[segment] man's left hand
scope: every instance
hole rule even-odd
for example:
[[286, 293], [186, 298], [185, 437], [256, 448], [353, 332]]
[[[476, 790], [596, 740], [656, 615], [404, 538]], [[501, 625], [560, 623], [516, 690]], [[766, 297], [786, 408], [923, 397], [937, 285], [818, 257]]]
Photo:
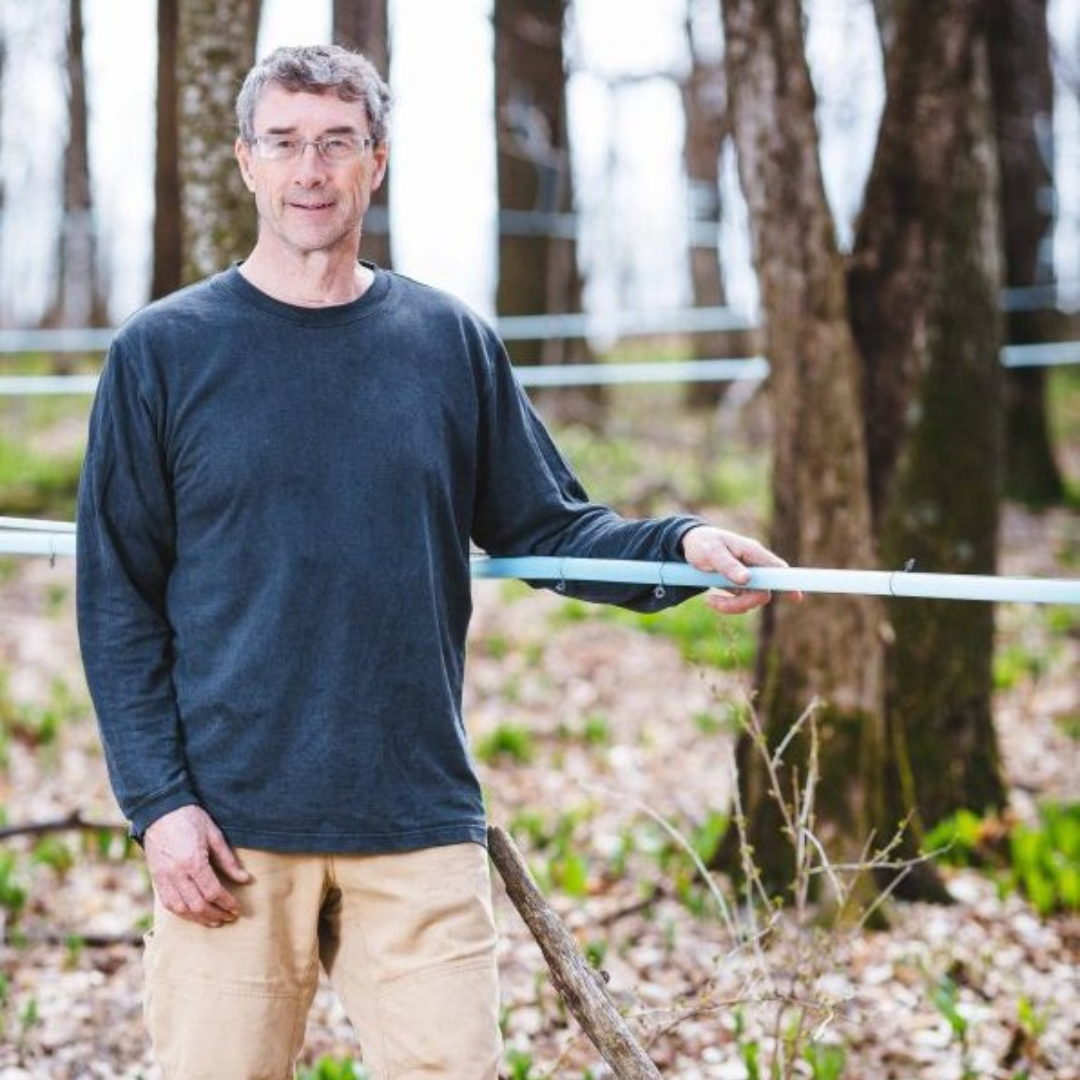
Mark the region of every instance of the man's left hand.
[[[754, 539], [712, 526], [696, 526], [682, 537], [682, 546], [687, 562], [699, 571], [720, 573], [738, 586], [750, 579], [749, 566], [788, 567], [787, 563]], [[705, 598], [705, 603], [719, 613], [727, 615], [741, 614], [760, 607], [769, 602], [772, 594], [767, 590], [742, 589], [735, 591], [711, 589]], [[794, 594], [798, 599], [802, 594]]]

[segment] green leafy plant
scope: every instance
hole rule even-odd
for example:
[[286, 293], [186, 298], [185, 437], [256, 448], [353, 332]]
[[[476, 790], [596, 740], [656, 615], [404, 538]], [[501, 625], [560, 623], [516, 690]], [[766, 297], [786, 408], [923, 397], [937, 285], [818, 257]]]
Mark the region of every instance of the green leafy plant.
[[493, 764], [503, 758], [519, 764], [528, 764], [534, 759], [536, 750], [534, 737], [527, 727], [511, 723], [501, 723], [494, 729], [479, 739], [476, 744], [475, 751], [477, 758], [487, 764]]
[[1039, 807], [1039, 823], [1035, 826], [1017, 825], [1010, 835], [1011, 882], [1025, 894], [1039, 913], [1045, 915], [1058, 911], [1080, 911], [1080, 803], [1061, 805], [1047, 802]]
[[62, 876], [68, 873], [75, 864], [74, 854], [69, 846], [60, 838], [56, 836], [47, 836], [36, 843], [31, 853], [30, 858], [32, 864], [49, 867]]
[[928, 833], [923, 846], [939, 860], [948, 864], [986, 868], [992, 872], [1002, 889], [1021, 891], [1040, 915], [1080, 910], [1080, 803], [1062, 804], [1047, 801], [1039, 807], [1038, 821], [1034, 825], [1019, 824], [993, 816], [982, 818], [968, 810], [960, 810]]
[[594, 618], [631, 628], [650, 635], [670, 639], [676, 644], [683, 659], [689, 663], [730, 671], [743, 671], [752, 669], [756, 653], [758, 617], [753, 614], [741, 619], [718, 622], [715, 613], [703, 603], [687, 603], [652, 614], [642, 614], [618, 608], [598, 608], [571, 599], [558, 607], [552, 617], [556, 624], [564, 624]]
[[961, 1075], [964, 1080], [975, 1080], [976, 1075], [971, 1061], [969, 1039], [969, 1022], [960, 1009], [960, 993], [958, 985], [949, 975], [945, 974], [931, 985], [930, 992], [931, 1001], [946, 1021], [954, 1040], [959, 1046], [961, 1062]]
[[506, 1051], [505, 1058], [506, 1064], [509, 1070], [509, 1080], [534, 1080], [534, 1060], [529, 1053], [515, 1048], [511, 1048]]
[[368, 1074], [364, 1068], [350, 1058], [335, 1059], [329, 1056], [322, 1056], [309, 1068], [300, 1067], [297, 1076], [297, 1080], [366, 1080]]
[[15, 854], [9, 851], [0, 851], [0, 908], [7, 912], [9, 922], [15, 922], [21, 914], [26, 904], [27, 892]]
[[809, 1066], [812, 1080], [840, 1080], [846, 1067], [847, 1053], [842, 1045], [831, 1043], [811, 1042], [805, 1049], [803, 1057]]

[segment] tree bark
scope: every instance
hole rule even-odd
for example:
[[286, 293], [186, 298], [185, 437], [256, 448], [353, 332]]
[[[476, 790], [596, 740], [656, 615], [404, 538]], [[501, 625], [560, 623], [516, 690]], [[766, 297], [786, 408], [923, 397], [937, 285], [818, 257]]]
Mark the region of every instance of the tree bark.
[[100, 326], [104, 321], [104, 303], [99, 281], [90, 175], [87, 101], [83, 41], [84, 37], [82, 0], [68, 0], [68, 23], [66, 39], [66, 66], [68, 101], [69, 131], [64, 157], [63, 215], [59, 245], [56, 295], [47, 321], [53, 325], [72, 327]]
[[[886, 44], [887, 101], [848, 279], [853, 323], [866, 369], [866, 408], [872, 504], [884, 563], [898, 568], [912, 558], [925, 569], [945, 572], [994, 573], [1000, 481], [1000, 256], [998, 189], [979, 6], [968, 0], [952, 0], [929, 6], [904, 0], [878, 5]], [[1004, 796], [991, 709], [994, 612], [990, 606], [906, 601], [887, 605], [894, 639], [887, 653], [888, 808], [883, 827], [910, 819], [906, 851], [911, 852], [924, 829], [961, 806], [1000, 806]], [[937, 892], [925, 872], [909, 877], [907, 890]]]
[[[374, 65], [384, 78], [388, 77], [391, 59], [387, 0], [333, 0], [333, 39], [335, 43], [363, 53]], [[391, 267], [390, 186], [388, 177], [373, 196], [363, 224], [361, 257], [385, 268]]]
[[848, 275], [851, 316], [865, 371], [865, 407], [872, 507], [876, 521], [880, 519], [906, 432], [907, 414], [927, 365], [926, 345], [930, 290], [940, 258], [953, 155], [968, 82], [977, 4], [972, 0], [946, 0], [930, 5], [911, 0], [896, 0], [891, 5], [886, 62], [887, 100]]
[[[721, 213], [720, 188], [720, 151], [724, 141], [732, 136], [723, 61], [722, 28], [717, 24], [714, 34], [703, 31], [700, 20], [710, 13], [692, 0], [687, 0], [686, 35], [691, 61], [690, 72], [681, 84], [685, 121], [684, 159], [690, 214], [689, 262], [694, 307], [722, 307], [727, 301], [718, 246]], [[699, 359], [751, 355], [754, 351], [750, 332], [698, 334], [694, 340], [694, 356]], [[690, 383], [686, 393], [687, 404], [696, 409], [714, 408], [723, 397], [726, 383]], [[711, 9], [719, 22], [719, 10]]]
[[[928, 570], [992, 575], [995, 571], [1003, 453], [1000, 291], [1002, 280], [998, 170], [989, 96], [985, 42], [978, 41], [970, 70], [958, 141], [952, 153], [940, 268], [929, 290], [925, 374], [921, 377], [913, 423], [909, 424], [883, 511], [882, 552], [885, 563], [896, 567], [911, 557]], [[992, 604], [937, 603], [913, 600], [890, 602], [890, 620], [897, 636], [888, 660], [888, 719], [891, 754], [890, 817], [895, 821], [912, 814], [911, 839], [921, 839], [923, 831], [963, 807], [985, 812], [1005, 805], [1005, 793], [991, 708], [994, 611]]]
[[155, 210], [153, 230], [153, 262], [151, 288], [151, 299], [159, 298], [180, 288], [183, 281], [183, 264], [181, 205], [179, 166], [178, 95], [177, 79], [179, 0], [158, 0], [157, 39], [158, 43], [155, 164]]
[[[582, 282], [578, 267], [576, 236], [555, 235], [555, 218], [574, 211], [573, 185], [566, 112], [566, 82], [563, 44], [565, 1], [561, 0], [495, 0], [494, 11], [496, 66], [495, 76], [498, 190], [500, 215], [499, 266], [496, 306], [499, 316], [578, 312], [582, 310]], [[587, 361], [591, 352], [583, 339], [555, 338], [515, 341], [511, 349], [515, 362], [553, 364]], [[565, 418], [592, 419], [604, 396], [597, 390], [560, 391], [550, 403], [554, 411]]]
[[[799, 0], [723, 0], [727, 74], [742, 187], [747, 196], [764, 317], [774, 421], [772, 543], [795, 564], [865, 567], [874, 563], [859, 359], [848, 321], [843, 262], [837, 246], [818, 161], [813, 91], [806, 62]], [[826, 774], [819, 790], [818, 829], [833, 852], [847, 856], [857, 852], [880, 817], [884, 694], [881, 605], [874, 597], [814, 597], [799, 607], [781, 602], [767, 608], [759, 651], [759, 710], [767, 741], [774, 746], [815, 696], [825, 700], [819, 726], [824, 761], [839, 775]], [[779, 813], [771, 799], [762, 762], [744, 737], [740, 745], [740, 788], [755, 858], [768, 888], [784, 888], [791, 880], [790, 846], [781, 840]], [[805, 759], [806, 746], [791, 758], [794, 765]]]
[[179, 170], [182, 211], [183, 281], [190, 282], [221, 270], [233, 260], [245, 258], [255, 243], [257, 230], [255, 209], [237, 168], [233, 148], [236, 131], [234, 104], [243, 78], [254, 63], [261, 0], [185, 0], [179, 6], [177, 79], [180, 90], [178, 115], [180, 136]]
[[[1053, 222], [1053, 84], [1046, 0], [1003, 0], [987, 6], [986, 14], [993, 107], [1001, 185], [1006, 285], [1011, 288], [1050, 284], [1054, 279], [1051, 245]], [[1056, 503], [1064, 497], [1064, 483], [1050, 444], [1045, 399], [1046, 375], [1041, 367], [1009, 370], [1005, 377], [1006, 429], [1006, 494], [1035, 507]], [[1059, 336], [1056, 313], [1045, 311], [1010, 311], [1007, 322], [1007, 339], [1014, 344], [1053, 340]]]

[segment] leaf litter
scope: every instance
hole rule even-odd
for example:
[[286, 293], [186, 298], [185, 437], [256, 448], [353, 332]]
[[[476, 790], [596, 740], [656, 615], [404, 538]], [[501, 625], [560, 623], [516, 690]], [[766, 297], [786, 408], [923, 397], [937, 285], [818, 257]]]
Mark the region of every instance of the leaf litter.
[[[808, 991], [801, 1020], [816, 1041], [793, 1075], [908, 1080], [1069, 1080], [1080, 1076], [1080, 917], [1075, 913], [1039, 917], [1025, 899], [974, 869], [947, 870], [953, 906], [891, 902], [886, 929], [829, 934], [776, 917], [761, 940], [736, 948], [688, 856], [653, 819], [659, 817], [698, 843], [712, 811], [730, 811], [733, 715], [748, 693], [747, 675], [687, 664], [672, 641], [599, 616], [565, 619], [560, 598], [485, 582], [477, 585], [465, 708], [492, 819], [510, 828], [546, 892], [595, 963], [664, 1076], [684, 1080], [745, 1080], [785, 1043], [775, 1024], [779, 1000], [787, 999], [786, 1023], [793, 1022], [792, 988]], [[0, 868], [0, 1080], [157, 1080], [140, 1016], [141, 935], [148, 923], [152, 895], [139, 856], [129, 857], [120, 835], [64, 831], [53, 836], [52, 855], [33, 859], [35, 838], [3, 841]], [[9, 824], [82, 818], [118, 823], [79, 667], [72, 606], [73, 566], [27, 559], [0, 574], [0, 715], [3, 731], [0, 803]], [[1079, 631], [1076, 618], [1060, 630], [1019, 607], [999, 610], [999, 640], [1021, 645], [1032, 661], [997, 697], [995, 714], [1014, 812], [1031, 820], [1041, 799], [1076, 799]], [[496, 881], [506, 1055], [520, 1077], [605, 1078], [609, 1071], [569, 1018], [547, 980], [542, 956]], [[1078, 543], [1076, 521], [1063, 512], [1034, 517], [1009, 509], [1003, 529], [1003, 573], [1057, 575]], [[358, 1055], [355, 1036], [331, 988], [322, 982], [310, 1018], [303, 1062]], [[43, 719], [64, 700], [65, 720], [50, 735]], [[12, 888], [26, 897], [18, 917], [10, 915]], [[828, 1072], [827, 1049], [834, 1047], [842, 1072]]]

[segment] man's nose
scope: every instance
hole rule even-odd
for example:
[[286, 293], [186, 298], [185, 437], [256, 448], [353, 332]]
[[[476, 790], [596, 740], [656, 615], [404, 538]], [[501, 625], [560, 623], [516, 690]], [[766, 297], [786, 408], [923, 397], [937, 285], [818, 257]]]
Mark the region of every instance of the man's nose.
[[327, 170], [325, 162], [317, 144], [313, 142], [306, 142], [302, 147], [299, 157], [296, 161], [295, 172], [297, 181], [309, 183], [324, 179]]

